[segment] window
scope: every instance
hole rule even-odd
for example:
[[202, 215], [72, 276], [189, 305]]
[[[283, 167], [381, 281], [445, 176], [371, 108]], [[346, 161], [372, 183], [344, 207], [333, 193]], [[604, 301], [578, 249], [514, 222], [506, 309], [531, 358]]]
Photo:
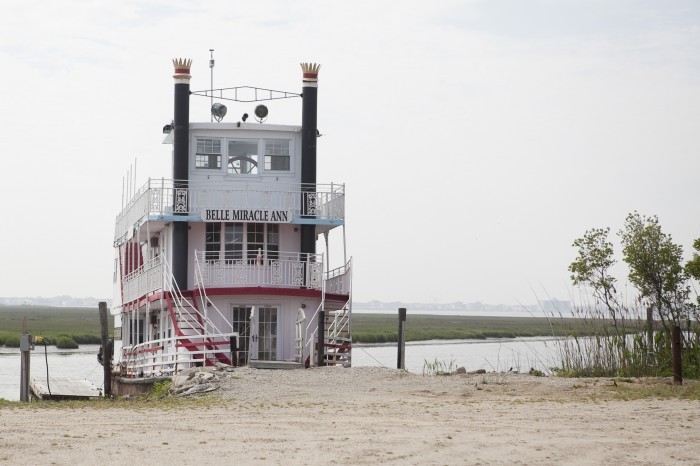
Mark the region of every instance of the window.
[[210, 261], [224, 260], [229, 264], [237, 260], [245, 260], [248, 265], [265, 264], [270, 260], [275, 260], [279, 258], [279, 224], [251, 223], [206, 223], [205, 244], [205, 260]]
[[252, 223], [247, 225], [248, 229], [247, 236], [248, 264], [255, 264], [258, 262], [262, 264], [263, 255], [265, 247], [264, 240], [264, 236], [265, 224], [259, 223]]
[[254, 175], [258, 173], [258, 144], [256, 140], [251, 141], [237, 140], [228, 140], [228, 161], [227, 174], [237, 174]]
[[196, 141], [195, 168], [199, 169], [221, 169], [221, 142], [219, 139], [203, 138], [198, 138]]
[[290, 153], [289, 148], [290, 144], [289, 140], [269, 139], [264, 141], [265, 148], [264, 152], [265, 170], [278, 171], [290, 171]]
[[212, 260], [220, 260], [221, 238], [221, 224], [215, 223], [206, 223], [205, 248], [205, 260], [209, 261]]
[[228, 263], [234, 260], [239, 260], [243, 258], [243, 233], [244, 227], [243, 223], [224, 223], [224, 235], [225, 241], [224, 248], [224, 255], [225, 259]]
[[267, 224], [267, 260], [275, 260], [279, 258], [279, 224]]

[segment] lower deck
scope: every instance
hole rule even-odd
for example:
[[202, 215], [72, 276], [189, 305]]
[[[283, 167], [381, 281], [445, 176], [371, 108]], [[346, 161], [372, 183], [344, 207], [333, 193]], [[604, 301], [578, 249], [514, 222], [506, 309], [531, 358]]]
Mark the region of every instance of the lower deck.
[[328, 316], [328, 329], [323, 328], [324, 339], [333, 334], [345, 342], [329, 341], [328, 347], [344, 353], [343, 358], [333, 357], [339, 362], [350, 363], [350, 295], [327, 295], [309, 290], [247, 289], [216, 289], [211, 295], [195, 291], [185, 292], [177, 295], [166, 292], [123, 306], [117, 322], [122, 329], [123, 344], [119, 366], [121, 375], [127, 377], [155, 377], [173, 374], [190, 367], [220, 363], [235, 366], [267, 367], [271, 364], [286, 367], [302, 367], [315, 361], [320, 312]]

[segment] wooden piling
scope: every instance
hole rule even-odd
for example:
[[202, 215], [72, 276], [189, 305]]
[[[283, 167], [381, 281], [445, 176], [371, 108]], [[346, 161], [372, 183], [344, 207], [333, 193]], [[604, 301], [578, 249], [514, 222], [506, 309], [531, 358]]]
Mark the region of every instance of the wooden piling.
[[398, 337], [398, 346], [397, 369], [405, 370], [405, 332], [406, 312], [406, 308], [399, 308]]
[[98, 306], [100, 322], [103, 360], [104, 388], [104, 397], [111, 397], [111, 372], [112, 350], [112, 346], [109, 337], [108, 315], [107, 302], [99, 302]]
[[682, 385], [682, 365], [681, 352], [682, 348], [681, 337], [681, 330], [679, 325], [673, 325], [671, 334], [672, 348], [673, 384]]

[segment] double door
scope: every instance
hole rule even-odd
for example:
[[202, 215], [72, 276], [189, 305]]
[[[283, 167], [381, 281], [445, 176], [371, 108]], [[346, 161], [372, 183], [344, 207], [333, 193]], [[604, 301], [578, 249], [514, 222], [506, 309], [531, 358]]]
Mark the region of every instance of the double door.
[[232, 310], [232, 317], [233, 331], [239, 332], [238, 365], [247, 365], [250, 360], [260, 360], [273, 361], [277, 359], [278, 328], [277, 330], [278, 308], [270, 306], [243, 306], [233, 305]]

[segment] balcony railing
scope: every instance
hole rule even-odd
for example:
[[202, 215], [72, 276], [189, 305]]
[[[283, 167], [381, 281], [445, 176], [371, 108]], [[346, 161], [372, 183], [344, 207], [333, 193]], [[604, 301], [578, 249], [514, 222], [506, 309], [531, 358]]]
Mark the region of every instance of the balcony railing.
[[[240, 259], [224, 260], [207, 260], [205, 251], [195, 251], [195, 266], [201, 270], [201, 282], [196, 285], [208, 288], [246, 287], [253, 286], [303, 288], [321, 291], [325, 281], [326, 293], [351, 294], [351, 260], [344, 266], [324, 273], [323, 254], [305, 254], [289, 252], [278, 252], [276, 259], [244, 260]], [[162, 290], [172, 292], [172, 278], [163, 265], [162, 257], [159, 256], [146, 263], [126, 276], [123, 283], [123, 302], [130, 302], [149, 293]]]
[[[164, 289], [164, 269], [161, 255], [144, 264], [130, 273], [124, 278], [123, 285], [123, 298], [124, 302], [129, 302], [147, 294], [159, 290]], [[170, 290], [170, 287], [166, 287], [165, 290]]]
[[343, 184], [319, 184], [311, 185], [297, 184], [291, 185], [259, 186], [253, 183], [238, 183], [229, 188], [214, 187], [210, 188], [204, 187], [202, 182], [191, 181], [189, 187], [180, 187], [172, 180], [161, 179], [148, 181], [142, 188], [138, 190], [116, 218], [115, 233], [115, 242], [128, 235], [135, 225], [147, 218], [168, 217], [175, 215], [199, 215], [207, 209], [273, 210], [291, 212], [292, 218], [305, 216], [320, 221], [336, 221], [340, 223], [344, 218], [345, 203], [344, 199], [345, 191]]
[[288, 253], [280, 252], [276, 259], [245, 260], [241, 259], [223, 260], [206, 260], [206, 252], [196, 252], [196, 261], [202, 272], [202, 285], [209, 288], [224, 287], [264, 286], [271, 287], [291, 287], [321, 290], [323, 275], [323, 256], [314, 254], [303, 260], [300, 253]]

